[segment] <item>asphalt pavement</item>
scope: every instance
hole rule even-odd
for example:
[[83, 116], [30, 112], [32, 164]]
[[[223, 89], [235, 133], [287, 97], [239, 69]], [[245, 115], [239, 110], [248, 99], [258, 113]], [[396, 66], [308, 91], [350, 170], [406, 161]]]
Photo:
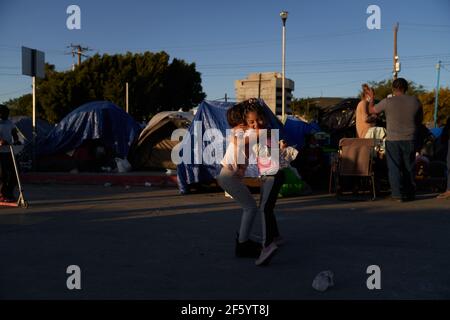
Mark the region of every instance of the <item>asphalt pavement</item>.
[[[241, 220], [239, 207], [221, 193], [207, 193], [181, 196], [175, 188], [69, 185], [32, 185], [25, 185], [25, 195], [30, 204], [30, 208], [0, 208], [0, 299], [149, 299], [153, 300], [180, 299], [381, 299], [450, 299], [450, 200], [436, 200], [434, 194], [422, 195], [414, 202], [400, 203], [382, 199], [371, 201], [341, 201], [328, 194], [279, 199], [276, 210], [280, 230], [286, 241], [268, 266], [256, 267], [253, 259], [234, 257], [235, 233]], [[311, 285], [315, 276], [323, 270], [331, 270], [334, 274], [335, 286], [324, 292], [315, 291]], [[369, 266], [379, 266], [380, 289], [368, 289], [367, 280], [373, 274], [366, 272]], [[69, 290], [67, 284], [73, 273], [67, 273], [68, 266], [78, 266], [80, 289]], [[254, 236], [261, 235], [259, 218], [254, 229]]]

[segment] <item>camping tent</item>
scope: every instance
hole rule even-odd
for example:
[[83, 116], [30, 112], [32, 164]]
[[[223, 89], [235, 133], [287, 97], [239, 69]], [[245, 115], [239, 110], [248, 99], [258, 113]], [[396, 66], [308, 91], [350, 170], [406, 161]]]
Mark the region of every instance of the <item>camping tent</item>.
[[[33, 133], [32, 118], [27, 116], [14, 116], [10, 119], [16, 126], [18, 130], [21, 141], [24, 144], [32, 142], [33, 137]], [[52, 130], [53, 126], [45, 120], [40, 119], [36, 119], [36, 130], [38, 139], [44, 139], [51, 130]]]
[[297, 149], [301, 149], [305, 143], [305, 136], [311, 134], [321, 131], [319, 125], [315, 122], [308, 123], [297, 118], [293, 116], [288, 116], [284, 125], [284, 130], [286, 138], [288, 145], [295, 146]]
[[[69, 114], [55, 127], [51, 130], [45, 139], [40, 141], [37, 148], [37, 154], [41, 159], [45, 159], [47, 163], [51, 163], [49, 157], [64, 156], [61, 161], [66, 161], [66, 157], [68, 152], [72, 154], [82, 154], [87, 163], [92, 157], [92, 151], [101, 146], [108, 150], [109, 157], [118, 157], [126, 160], [130, 146], [138, 136], [141, 128], [137, 122], [122, 109], [110, 102], [104, 101], [95, 101], [83, 105], [73, 111]], [[61, 162], [57, 159], [53, 159], [52, 165]], [[50, 170], [53, 166], [47, 166]]]
[[[319, 124], [322, 129], [331, 135], [331, 145], [337, 148], [339, 144], [339, 139], [346, 137], [356, 137], [356, 108], [361, 99], [349, 98], [341, 101], [337, 104], [326, 109], [321, 112]], [[384, 116], [380, 116], [377, 120], [377, 126], [386, 128]], [[379, 101], [375, 101], [376, 104]]]
[[[210, 101], [205, 100], [200, 105], [187, 134], [184, 138], [180, 146], [181, 149], [190, 150], [191, 154], [191, 159], [195, 159], [194, 150], [194, 140], [195, 126], [199, 124], [203, 133], [209, 129], [219, 129], [223, 137], [226, 137], [226, 130], [230, 128], [227, 122], [226, 113], [228, 109], [235, 103]], [[177, 173], [180, 192], [184, 193], [189, 191], [189, 185], [202, 183], [207, 184], [211, 183], [220, 171], [220, 164], [207, 164], [203, 163], [197, 164], [193, 163], [182, 163], [177, 165]], [[281, 123], [263, 101], [260, 100], [265, 107], [264, 112], [268, 120], [268, 129], [280, 129], [280, 138], [284, 138], [284, 135]], [[210, 144], [210, 141], [201, 141], [203, 150]], [[223, 152], [225, 152], [226, 144], [226, 139], [223, 140]]]
[[179, 143], [179, 141], [171, 141], [172, 132], [177, 129], [183, 128], [187, 129], [190, 125], [194, 117], [192, 113], [188, 112], [172, 111], [167, 111], [159, 113], [152, 117], [148, 124], [139, 136], [138, 141], [131, 147], [128, 158], [134, 170], [152, 169], [155, 168], [176, 169], [176, 165], [171, 161], [171, 154], [173, 147]]

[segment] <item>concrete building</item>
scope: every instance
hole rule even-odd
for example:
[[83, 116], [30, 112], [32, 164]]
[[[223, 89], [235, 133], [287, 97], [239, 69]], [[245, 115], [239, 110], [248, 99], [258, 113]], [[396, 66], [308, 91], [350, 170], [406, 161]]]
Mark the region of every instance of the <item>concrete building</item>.
[[[245, 79], [235, 81], [236, 100], [239, 102], [251, 98], [262, 98], [270, 108], [275, 115], [282, 115], [282, 74], [275, 72], [266, 72], [264, 73], [252, 73]], [[286, 91], [285, 96], [286, 100], [285, 109], [285, 114], [292, 114], [290, 107], [292, 96], [292, 92], [294, 89], [294, 81], [286, 78], [285, 81], [285, 89]]]

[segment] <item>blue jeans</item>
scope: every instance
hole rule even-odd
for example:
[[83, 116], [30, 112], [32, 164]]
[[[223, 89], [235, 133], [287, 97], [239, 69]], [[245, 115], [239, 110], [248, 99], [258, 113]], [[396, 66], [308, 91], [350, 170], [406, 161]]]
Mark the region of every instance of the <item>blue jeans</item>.
[[414, 170], [415, 162], [415, 152], [414, 141], [386, 141], [386, 153], [389, 176], [389, 180], [391, 188], [392, 197], [397, 198], [414, 196], [415, 192], [415, 174]]

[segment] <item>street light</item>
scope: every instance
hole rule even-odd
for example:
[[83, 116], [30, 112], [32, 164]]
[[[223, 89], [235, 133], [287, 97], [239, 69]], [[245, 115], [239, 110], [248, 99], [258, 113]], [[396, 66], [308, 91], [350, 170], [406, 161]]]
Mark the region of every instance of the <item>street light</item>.
[[285, 52], [286, 40], [285, 42], [286, 34], [286, 21], [288, 16], [288, 12], [287, 11], [283, 11], [279, 13], [283, 23], [282, 36], [282, 120], [284, 124], [285, 118]]

